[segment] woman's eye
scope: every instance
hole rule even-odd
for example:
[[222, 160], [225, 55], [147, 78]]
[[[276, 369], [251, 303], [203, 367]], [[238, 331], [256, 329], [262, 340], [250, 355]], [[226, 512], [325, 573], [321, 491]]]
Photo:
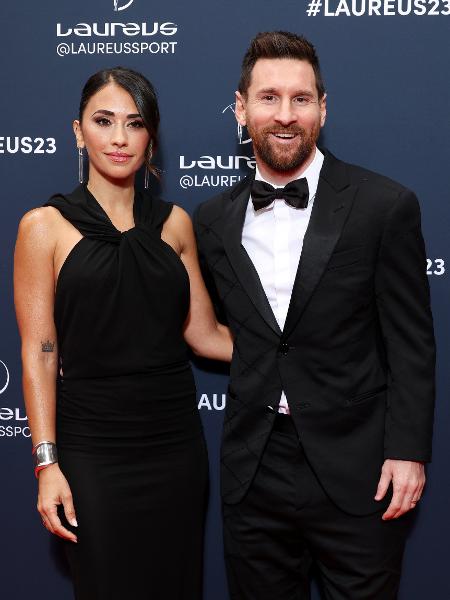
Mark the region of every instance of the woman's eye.
[[134, 121], [130, 122], [129, 126], [133, 128], [143, 128], [144, 126], [143, 122], [141, 121]]
[[111, 124], [110, 120], [104, 117], [100, 117], [100, 118], [95, 119], [95, 121], [98, 125], [103, 126], [107, 126]]

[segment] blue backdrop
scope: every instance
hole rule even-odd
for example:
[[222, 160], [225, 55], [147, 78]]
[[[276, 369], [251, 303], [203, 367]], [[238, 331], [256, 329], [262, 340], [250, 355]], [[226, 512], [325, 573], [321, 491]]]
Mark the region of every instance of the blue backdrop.
[[[55, 192], [69, 191], [77, 184], [77, 154], [70, 121], [76, 117], [80, 91], [88, 76], [102, 67], [124, 65], [144, 72], [158, 89], [162, 117], [160, 150], [156, 160], [164, 171], [159, 193], [192, 212], [196, 205], [227, 185], [232, 185], [253, 165], [251, 143], [238, 144], [232, 108], [242, 57], [251, 38], [261, 30], [286, 29], [305, 35], [318, 47], [328, 94], [328, 118], [321, 142], [340, 158], [382, 172], [415, 190], [421, 202], [424, 232], [428, 253], [427, 273], [430, 281], [438, 347], [438, 395], [433, 463], [428, 470], [428, 485], [406, 553], [400, 599], [409, 600], [450, 598], [447, 558], [450, 528], [448, 514], [450, 475], [448, 467], [450, 408], [445, 396], [449, 388], [448, 310], [449, 286], [447, 268], [449, 217], [449, 129], [450, 83], [447, 77], [450, 0], [247, 0], [243, 2], [165, 0], [161, 2], [137, 0], [3, 0], [0, 10], [0, 47], [2, 59], [0, 106], [0, 158], [2, 190], [0, 232], [0, 419], [1, 597], [7, 600], [46, 599], [70, 600], [72, 593], [66, 567], [57, 543], [43, 528], [35, 508], [36, 487], [31, 464], [31, 446], [21, 391], [20, 349], [13, 308], [12, 287], [12, 257], [18, 221], [24, 212], [41, 204]], [[211, 485], [206, 546], [205, 600], [228, 600], [222, 556], [217, 473], [221, 423], [225, 403], [226, 373], [215, 365], [197, 364], [198, 400], [209, 446]]]

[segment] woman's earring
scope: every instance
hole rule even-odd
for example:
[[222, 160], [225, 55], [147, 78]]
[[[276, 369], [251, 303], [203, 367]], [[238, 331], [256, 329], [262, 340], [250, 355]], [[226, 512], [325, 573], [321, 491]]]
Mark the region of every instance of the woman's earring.
[[149, 144], [145, 169], [144, 178], [144, 188], [148, 190], [149, 186], [150, 173], [148, 165], [150, 162], [152, 158], [153, 152], [153, 141], [151, 140]]
[[83, 148], [79, 147], [78, 150], [78, 168], [79, 172], [78, 179], [80, 184], [82, 184], [84, 179], [83, 167], [84, 159], [83, 152]]
[[243, 129], [241, 124], [238, 121], [237, 128], [237, 133], [239, 144], [242, 144]]

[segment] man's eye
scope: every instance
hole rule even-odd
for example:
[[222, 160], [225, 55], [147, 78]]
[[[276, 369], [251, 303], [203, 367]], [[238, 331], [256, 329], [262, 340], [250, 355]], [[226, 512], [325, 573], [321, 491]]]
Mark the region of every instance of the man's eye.
[[271, 103], [275, 101], [276, 99], [277, 98], [273, 95], [266, 95], [262, 97], [262, 100], [265, 102]]
[[103, 126], [107, 126], [111, 124], [110, 120], [104, 117], [98, 117], [100, 118], [96, 118], [95, 121], [98, 125]]
[[300, 96], [295, 98], [295, 103], [299, 104], [300, 105], [304, 105], [309, 104], [310, 100], [309, 98]]

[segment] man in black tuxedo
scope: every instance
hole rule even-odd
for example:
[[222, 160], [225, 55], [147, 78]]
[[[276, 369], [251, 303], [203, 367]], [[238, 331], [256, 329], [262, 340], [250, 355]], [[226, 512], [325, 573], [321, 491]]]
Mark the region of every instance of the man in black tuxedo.
[[233, 331], [235, 342], [224, 427], [221, 461], [225, 551], [231, 599], [236, 600], [303, 600], [309, 597], [309, 573], [312, 562], [317, 567], [327, 600], [392, 600], [397, 596], [403, 550], [413, 510], [421, 496], [425, 481], [424, 462], [430, 461], [434, 395], [434, 341], [418, 201], [412, 192], [388, 178], [341, 161], [315, 145], [326, 115], [326, 97], [315, 50], [306, 39], [284, 31], [258, 34], [245, 55], [236, 103], [238, 125], [246, 126], [253, 142], [257, 173], [198, 207], [194, 220], [201, 262], [210, 291]]

